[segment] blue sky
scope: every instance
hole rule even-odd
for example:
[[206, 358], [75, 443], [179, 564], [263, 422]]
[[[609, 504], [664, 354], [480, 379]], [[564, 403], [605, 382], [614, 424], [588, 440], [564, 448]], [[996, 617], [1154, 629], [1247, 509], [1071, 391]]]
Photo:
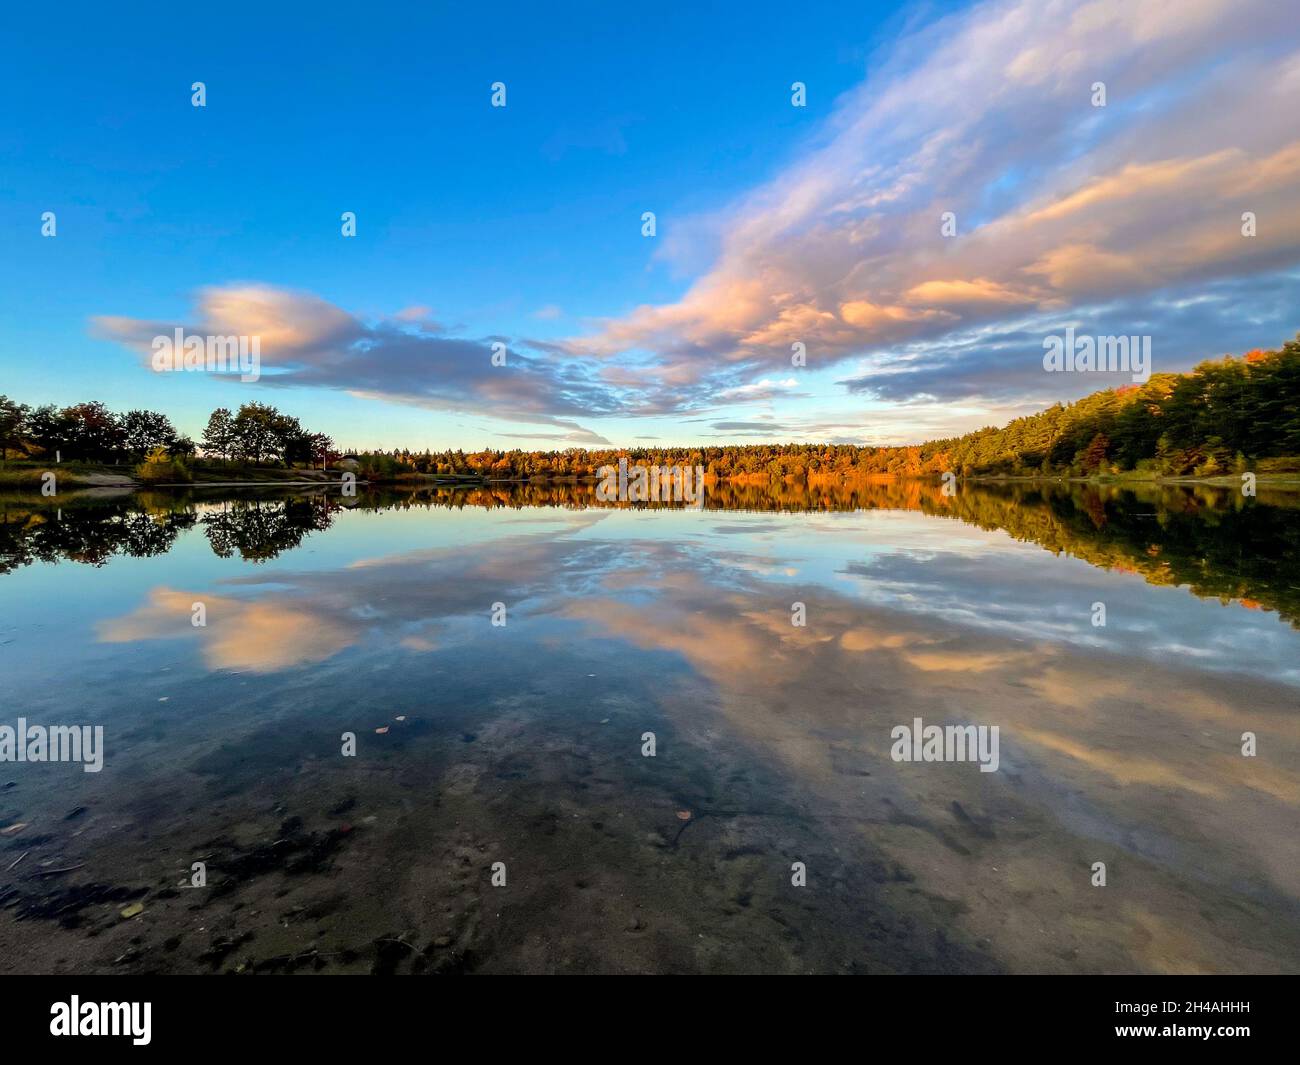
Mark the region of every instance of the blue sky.
[[[1156, 336], [1157, 369], [1181, 369], [1208, 355], [1278, 344], [1293, 333], [1300, 217], [1295, 204], [1294, 132], [1278, 116], [1300, 101], [1299, 30], [1263, 5], [1197, 0], [1180, 19], [1066, 0], [1049, 5], [701, 4], [633, 8], [606, 4], [431, 6], [159, 6], [10, 13], [0, 96], [0, 390], [29, 404], [102, 399], [113, 407], [152, 406], [196, 436], [213, 406], [268, 400], [349, 446], [495, 447], [803, 439], [904, 442], [976, 427], [1116, 382], [1043, 375], [1041, 336], [1065, 324]], [[173, 327], [262, 333], [266, 374], [257, 384], [149, 369], [148, 339]], [[1249, 244], [1234, 233], [1239, 207], [1256, 205], [1269, 222]], [[958, 238], [944, 243], [937, 216], [949, 206], [960, 218]], [[1106, 79], [1111, 99], [1103, 111], [1087, 103], [1093, 80]], [[509, 344], [506, 368], [484, 362], [492, 339]], [[357, 237], [340, 236], [341, 212], [357, 213]], [[791, 107], [791, 82], [807, 83], [807, 107]], [[807, 344], [808, 366], [789, 365], [794, 341]], [[494, 81], [506, 83], [507, 107], [489, 106]], [[207, 107], [191, 107], [192, 82], [205, 82]], [[41, 236], [44, 211], [56, 212], [57, 237]], [[657, 235], [641, 235], [642, 212], [656, 212]]]

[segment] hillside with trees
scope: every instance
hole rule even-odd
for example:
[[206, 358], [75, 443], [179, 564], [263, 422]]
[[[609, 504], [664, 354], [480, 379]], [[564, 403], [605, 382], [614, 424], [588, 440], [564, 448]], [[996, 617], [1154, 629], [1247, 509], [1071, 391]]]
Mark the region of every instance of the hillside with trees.
[[1083, 475], [1144, 469], [1161, 476], [1209, 476], [1242, 471], [1262, 459], [1300, 456], [1300, 342], [1297, 338], [1276, 351], [1251, 351], [1244, 356], [1203, 362], [1188, 374], [1155, 374], [1145, 384], [1098, 392], [1070, 405], [1058, 405], [998, 429], [989, 428], [943, 443], [954, 471], [964, 474], [1011, 473], [1070, 473]]

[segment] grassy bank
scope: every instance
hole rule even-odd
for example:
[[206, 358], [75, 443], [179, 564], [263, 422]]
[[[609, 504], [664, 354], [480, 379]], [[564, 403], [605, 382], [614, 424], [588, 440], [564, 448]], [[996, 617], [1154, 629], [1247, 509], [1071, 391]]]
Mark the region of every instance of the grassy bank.
[[10, 460], [0, 464], [0, 486], [14, 488], [40, 490], [45, 481], [45, 473], [55, 473], [56, 485], [85, 487], [113, 485], [130, 485], [135, 483], [131, 467], [79, 462], [49, 463]]

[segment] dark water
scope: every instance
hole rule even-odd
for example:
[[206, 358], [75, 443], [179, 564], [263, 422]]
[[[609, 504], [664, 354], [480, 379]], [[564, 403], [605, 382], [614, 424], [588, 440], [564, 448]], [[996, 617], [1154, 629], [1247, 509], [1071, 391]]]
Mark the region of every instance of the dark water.
[[[1300, 514], [1283, 495], [1251, 500], [1213, 489], [1119, 490], [966, 486], [952, 499], [927, 484], [828, 489], [734, 486], [709, 493], [704, 508], [596, 505], [589, 488], [536, 486], [359, 494], [249, 490], [0, 499], [0, 724], [103, 725], [105, 766], [0, 762], [0, 834], [0, 887], [0, 971], [509, 972], [1295, 971], [1300, 968]], [[999, 728], [997, 771], [970, 762], [895, 762], [891, 729], [914, 721]], [[207, 886], [190, 887], [193, 862], [205, 863]]]

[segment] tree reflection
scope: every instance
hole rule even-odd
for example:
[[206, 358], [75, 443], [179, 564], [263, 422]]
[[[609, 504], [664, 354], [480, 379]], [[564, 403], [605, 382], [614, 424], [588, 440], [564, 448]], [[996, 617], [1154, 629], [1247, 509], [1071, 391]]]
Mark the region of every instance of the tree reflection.
[[144, 557], [164, 553], [169, 550], [181, 531], [196, 524], [195, 514], [186, 511], [152, 514], [124, 502], [58, 511], [50, 508], [31, 509], [0, 504], [0, 574], [37, 562], [53, 563], [65, 559], [99, 567], [115, 556]]
[[[938, 483], [920, 480], [829, 482], [717, 483], [705, 492], [706, 511], [816, 512], [904, 509], [957, 520], [1069, 555], [1105, 569], [1138, 574], [1151, 584], [1185, 586], [1197, 595], [1275, 611], [1300, 628], [1300, 495], [1262, 491], [1256, 500], [1229, 489], [1200, 485], [1126, 487], [1044, 482], [964, 483], [955, 495], [946, 495]], [[37, 562], [73, 561], [99, 567], [116, 556], [141, 557], [168, 552], [182, 531], [200, 526], [215, 555], [262, 563], [300, 546], [309, 534], [329, 528], [339, 510], [546, 508], [684, 509], [681, 503], [601, 503], [591, 483], [499, 483], [364, 491], [355, 498], [324, 492], [244, 496], [208, 501], [191, 493], [142, 493], [110, 500], [82, 500], [59, 507], [27, 497], [0, 499], [0, 574]]]
[[280, 500], [240, 500], [221, 504], [220, 509], [204, 513], [200, 520], [214, 554], [227, 559], [237, 553], [245, 561], [264, 562], [298, 546], [309, 533], [328, 529], [333, 521], [333, 515], [342, 505], [336, 500], [321, 495], [311, 497]]
[[223, 501], [218, 504], [194, 503], [190, 496], [167, 496], [157, 493], [138, 493], [133, 497], [108, 501], [77, 501], [62, 507], [13, 500], [0, 502], [0, 574], [37, 562], [52, 563], [64, 560], [100, 567], [116, 556], [145, 557], [168, 552], [182, 531], [201, 526], [215, 554], [223, 558], [237, 555], [247, 561], [264, 562], [300, 545], [308, 533], [328, 529], [341, 502], [325, 496]]

